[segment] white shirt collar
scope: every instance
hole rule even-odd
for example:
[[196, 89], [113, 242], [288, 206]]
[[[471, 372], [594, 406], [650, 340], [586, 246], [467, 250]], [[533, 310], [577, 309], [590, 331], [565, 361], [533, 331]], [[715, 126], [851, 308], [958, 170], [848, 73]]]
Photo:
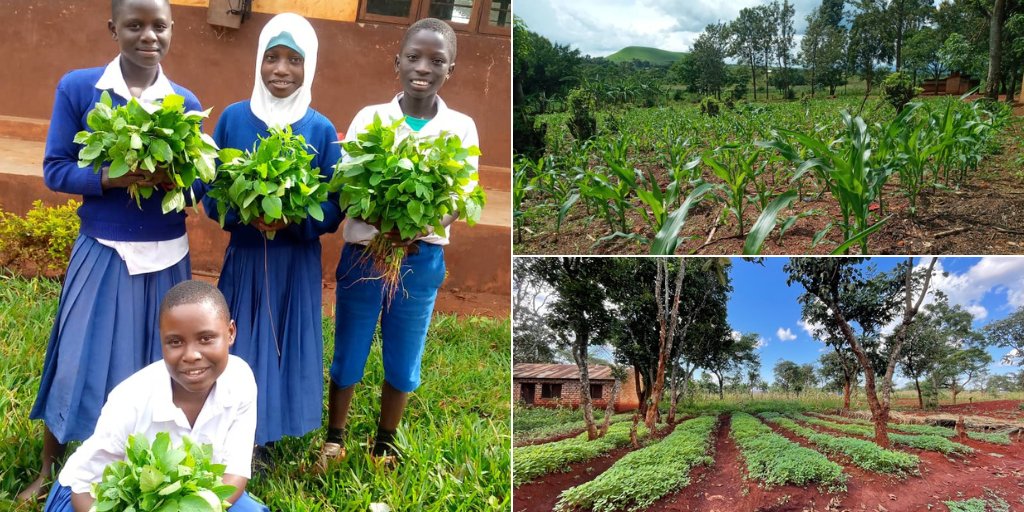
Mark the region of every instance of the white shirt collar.
[[[121, 57], [120, 53], [106, 67], [103, 73], [95, 85], [98, 90], [111, 90], [116, 94], [127, 100], [133, 98], [121, 71], [120, 62]], [[162, 67], [158, 66], [157, 77], [154, 83], [144, 90], [138, 99], [143, 106], [154, 106], [161, 100], [169, 94], [175, 94], [173, 87], [162, 71]]]
[[[403, 96], [405, 92], [400, 92], [395, 95], [390, 104], [394, 113], [395, 119], [404, 117], [399, 101]], [[434, 118], [430, 119], [432, 121], [445, 115], [449, 109], [443, 99], [438, 95], [436, 95], [437, 111]]]
[[[173, 403], [172, 379], [164, 361], [162, 376], [166, 374], [166, 385], [160, 385], [153, 393], [152, 398], [153, 421], [174, 421], [184, 417], [181, 409]], [[232, 387], [218, 385], [228, 371], [226, 367], [225, 370], [215, 383], [203, 406], [204, 416], [208, 416], [210, 413], [217, 414], [213, 411], [207, 411], [208, 407], [213, 406], [222, 409], [231, 404]], [[227, 365], [232, 365], [230, 357]], [[191, 428], [186, 425], [180, 425]]]

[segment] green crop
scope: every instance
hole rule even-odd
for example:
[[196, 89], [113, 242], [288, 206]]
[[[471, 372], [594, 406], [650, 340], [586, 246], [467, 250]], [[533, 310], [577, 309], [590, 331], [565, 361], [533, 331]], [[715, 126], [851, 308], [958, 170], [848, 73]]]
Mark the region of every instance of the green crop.
[[110, 511], [127, 512], [218, 511], [227, 510], [230, 504], [224, 500], [233, 494], [237, 488], [222, 483], [225, 465], [212, 463], [212, 445], [197, 445], [187, 437], [183, 437], [181, 447], [172, 447], [169, 434], [162, 432], [157, 434], [152, 446], [144, 435], [129, 435], [125, 461], [114, 462], [104, 469], [102, 480], [94, 484], [91, 493], [96, 500], [89, 512], [101, 512]]
[[387, 290], [393, 292], [397, 289], [405, 248], [394, 248], [384, 233], [395, 231], [406, 241], [432, 228], [437, 232], [445, 231], [442, 222], [446, 215], [458, 215], [471, 226], [479, 220], [485, 201], [485, 194], [479, 184], [467, 191], [468, 184], [478, 180], [478, 173], [468, 158], [482, 154], [477, 146], [464, 147], [458, 135], [444, 132], [435, 137], [404, 136], [398, 133], [405, 120], [399, 119], [386, 125], [375, 113], [373, 122], [353, 140], [341, 144], [349, 159], [338, 163], [330, 185], [332, 191], [340, 191], [339, 205], [348, 215], [378, 226], [381, 232], [368, 246]]
[[[149, 112], [133, 97], [125, 106], [113, 108], [109, 93], [103, 91], [101, 100], [87, 116], [87, 123], [92, 131], [84, 130], [77, 133], [73, 142], [84, 145], [79, 152], [79, 167], [92, 166], [97, 173], [105, 162], [110, 162], [108, 173], [109, 178], [117, 178], [141, 169], [153, 173], [164, 168], [173, 188], [167, 192], [162, 201], [162, 212], [182, 211], [186, 204], [184, 190], [188, 189], [194, 205], [195, 198], [190, 186], [197, 179], [209, 184], [214, 178], [217, 146], [211, 137], [200, 130], [202, 119], [207, 118], [211, 109], [201, 112], [184, 110], [184, 97], [174, 94], [166, 95], [157, 111]], [[127, 189], [141, 207], [141, 198], [151, 198], [154, 188], [133, 185]]]
[[844, 489], [846, 478], [842, 471], [842, 467], [826, 458], [816, 451], [801, 446], [775, 433], [771, 429], [749, 414], [735, 411], [732, 415], [731, 435], [736, 442], [744, 458], [750, 478], [761, 480], [767, 488], [790, 483], [798, 486], [813, 482], [826, 484], [833, 490]]
[[641, 510], [666, 494], [685, 487], [690, 483], [690, 470], [699, 465], [709, 466], [715, 462], [710, 453], [713, 443], [712, 433], [717, 422], [715, 417], [703, 416], [679, 424], [672, 433], [659, 442], [625, 455], [606, 471], [590, 481], [563, 491], [555, 511], [580, 510], [591, 510], [597, 512], [610, 512], [620, 510]]
[[[308, 216], [320, 221], [325, 217], [320, 204], [328, 199], [328, 187], [320, 181], [319, 169], [311, 169], [310, 163], [315, 156], [306, 151], [312, 148], [301, 135], [294, 135], [290, 126], [283, 129], [271, 128], [268, 137], [260, 137], [252, 150], [243, 152], [232, 148], [222, 149], [219, 154], [222, 164], [218, 170], [218, 175], [207, 195], [218, 201], [219, 221], [223, 228], [228, 209], [237, 211], [244, 225], [261, 218], [267, 224], [282, 220], [288, 223], [299, 223]], [[266, 232], [267, 239], [273, 239], [274, 231]]]
[[[586, 431], [573, 438], [531, 446], [517, 447], [513, 449], [513, 486], [519, 486], [539, 476], [567, 468], [569, 463], [582, 461], [591, 459], [618, 447], [624, 446], [630, 442], [630, 430], [633, 425], [629, 422], [621, 422], [610, 425], [607, 435], [590, 441]], [[640, 424], [637, 433], [638, 438], [646, 437], [648, 432], [645, 426]]]
[[[941, 452], [945, 454], [964, 453], [969, 453], [973, 451], [970, 447], [964, 445], [936, 435], [908, 435], [889, 432], [888, 437], [892, 443], [924, 450]], [[871, 438], [875, 437], [873, 427], [839, 423], [823, 420], [799, 414], [790, 414], [789, 416], [799, 421], [823, 427], [841, 432]]]

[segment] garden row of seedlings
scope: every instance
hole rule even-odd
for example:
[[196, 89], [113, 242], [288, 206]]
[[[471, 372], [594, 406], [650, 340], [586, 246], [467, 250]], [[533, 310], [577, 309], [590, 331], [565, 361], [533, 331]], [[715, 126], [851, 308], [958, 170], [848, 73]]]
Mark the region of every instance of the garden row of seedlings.
[[[925, 435], [936, 435], [948, 438], [956, 437], [956, 431], [952, 428], [930, 425], [915, 424], [889, 423], [888, 429], [910, 434]], [[966, 433], [969, 439], [1000, 445], [1009, 445], [1011, 442], [1008, 432], [980, 432], [967, 430]], [[827, 420], [869, 426], [873, 425], [870, 421], [861, 419], [835, 415], [815, 414], [813, 415]]]
[[[557, 471], [568, 471], [569, 464], [589, 460], [615, 449], [624, 446], [630, 442], [630, 434], [631, 422], [619, 422], [611, 425], [606, 435], [594, 440], [588, 440], [587, 431], [573, 438], [537, 445], [517, 447], [513, 448], [513, 485], [517, 487], [545, 474]], [[639, 424], [637, 434], [638, 439], [646, 438], [649, 432], [644, 425]]]
[[833, 491], [844, 489], [847, 478], [840, 465], [827, 459], [824, 455], [812, 449], [804, 447], [776, 433], [769, 427], [753, 416], [743, 412], [734, 412], [732, 416], [731, 435], [736, 442], [747, 467], [748, 478], [758, 480], [768, 487], [790, 484], [801, 486], [812, 484], [823, 486]]
[[[893, 444], [906, 446], [923, 450], [940, 452], [947, 455], [971, 453], [973, 450], [968, 446], [954, 442], [942, 436], [929, 434], [923, 435], [898, 434], [890, 432], [888, 435], [889, 439]], [[848, 434], [870, 438], [874, 437], [874, 427], [829, 421], [800, 414], [790, 414], [790, 418], [809, 424]]]
[[555, 511], [591, 510], [595, 512], [609, 512], [619, 510], [637, 510], [645, 508], [669, 493], [687, 486], [690, 482], [690, 471], [698, 465], [711, 465], [714, 460], [711, 451], [714, 440], [713, 434], [717, 420], [714, 416], [703, 416], [680, 423], [673, 432], [659, 442], [629, 453], [620, 459], [607, 470], [592, 480], [564, 491], [555, 507]]
[[[545, 425], [530, 429], [519, 430], [517, 425], [517, 429], [514, 433], [514, 445], [522, 445], [532, 442], [539, 442], [545, 439], [549, 439], [557, 436], [586, 430], [586, 424], [584, 420], [565, 422], [550, 425]], [[633, 413], [614, 414], [610, 420], [611, 425], [623, 422], [632, 421]]]

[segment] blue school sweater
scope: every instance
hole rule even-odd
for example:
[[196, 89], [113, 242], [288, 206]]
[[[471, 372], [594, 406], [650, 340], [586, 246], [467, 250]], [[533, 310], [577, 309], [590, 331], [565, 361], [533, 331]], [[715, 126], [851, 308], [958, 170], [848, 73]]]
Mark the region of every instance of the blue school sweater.
[[[320, 204], [325, 217], [321, 222], [308, 216], [303, 222], [289, 225], [278, 231], [273, 240], [264, 241], [263, 233], [249, 225], [241, 225], [237, 211], [231, 210], [226, 214], [224, 229], [231, 233], [231, 245], [263, 248], [265, 243], [271, 246], [302, 243], [318, 239], [323, 234], [336, 232], [343, 218], [343, 214], [339, 208], [337, 194], [331, 194], [327, 201]], [[341, 157], [341, 149], [337, 141], [337, 132], [330, 120], [310, 107], [303, 117], [291, 125], [294, 135], [302, 135], [312, 149], [306, 149], [315, 155], [309, 165], [314, 169], [318, 169], [325, 187], [333, 174], [335, 165]], [[269, 133], [267, 125], [253, 114], [249, 99], [229, 105], [220, 116], [214, 134], [214, 139], [219, 147], [251, 151], [260, 136], [267, 137]], [[205, 210], [212, 219], [219, 220], [218, 205], [212, 198], [204, 197], [202, 202]]]
[[[58, 84], [46, 144], [43, 166], [45, 184], [54, 191], [83, 196], [83, 203], [78, 212], [81, 219], [80, 233], [95, 238], [119, 241], [158, 241], [175, 239], [185, 234], [185, 212], [162, 213], [161, 202], [165, 194], [159, 187], [150, 198], [142, 200], [140, 209], [124, 187], [102, 191], [101, 174], [90, 167], [78, 167], [78, 153], [83, 146], [73, 142], [76, 132], [88, 129], [87, 115], [100, 100], [102, 92], [94, 86], [105, 71], [105, 66], [71, 71], [64, 76]], [[202, 110], [199, 102], [192, 92], [172, 82], [172, 86], [176, 93], [184, 97], [186, 110]], [[114, 107], [126, 104], [127, 100], [110, 91]], [[202, 192], [201, 188], [193, 187], [197, 194]], [[185, 198], [190, 201], [188, 191]]]

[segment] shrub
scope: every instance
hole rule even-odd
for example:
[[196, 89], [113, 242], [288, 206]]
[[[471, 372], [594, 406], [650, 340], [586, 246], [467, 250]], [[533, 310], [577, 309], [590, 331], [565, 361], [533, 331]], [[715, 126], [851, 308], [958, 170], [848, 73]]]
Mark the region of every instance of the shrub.
[[66, 268], [70, 257], [71, 249], [78, 235], [80, 220], [76, 212], [81, 203], [71, 199], [64, 205], [51, 207], [43, 205], [42, 200], [36, 200], [23, 218], [13, 213], [0, 210], [0, 265], [15, 265], [23, 268], [34, 265], [41, 270], [62, 270]]
[[735, 439], [745, 460], [749, 477], [760, 480], [768, 487], [791, 483], [799, 486], [814, 482], [826, 484], [833, 490], [845, 489], [846, 476], [842, 472], [842, 467], [815, 451], [801, 446], [775, 433], [771, 429], [749, 414], [737, 412], [732, 415], [731, 436]]
[[595, 136], [597, 130], [596, 109], [596, 98], [592, 90], [582, 87], [578, 87], [569, 92], [567, 99], [567, 108], [569, 115], [568, 126], [571, 133], [576, 140], [581, 141], [588, 140]]
[[559, 511], [580, 509], [607, 512], [623, 509], [634, 510], [644, 508], [668, 493], [684, 487], [690, 483], [689, 472], [694, 466], [711, 464], [715, 461], [708, 453], [712, 445], [712, 434], [716, 421], [715, 417], [705, 416], [684, 422], [660, 442], [628, 454], [595, 479], [564, 491], [555, 509]]
[[706, 96], [700, 102], [699, 106], [701, 113], [711, 117], [717, 116], [721, 110], [721, 105], [714, 97]]
[[910, 76], [902, 72], [895, 72], [888, 75], [882, 83], [882, 92], [887, 102], [895, 108], [898, 113], [902, 111], [906, 104], [910, 102], [916, 95], [921, 93], [923, 89], [914, 87]]
[[748, 88], [746, 82], [737, 83], [730, 88], [729, 93], [730, 97], [735, 100], [739, 100], [745, 98], [748, 92]]
[[[573, 438], [537, 445], [513, 448], [513, 486], [519, 486], [539, 476], [558, 470], [564, 471], [569, 463], [588, 460], [613, 449], [623, 446], [630, 442], [629, 432], [632, 425], [629, 421], [611, 425], [607, 434], [603, 437], [589, 441], [585, 432]], [[638, 437], [647, 436], [647, 429], [642, 425], [638, 425]]]

